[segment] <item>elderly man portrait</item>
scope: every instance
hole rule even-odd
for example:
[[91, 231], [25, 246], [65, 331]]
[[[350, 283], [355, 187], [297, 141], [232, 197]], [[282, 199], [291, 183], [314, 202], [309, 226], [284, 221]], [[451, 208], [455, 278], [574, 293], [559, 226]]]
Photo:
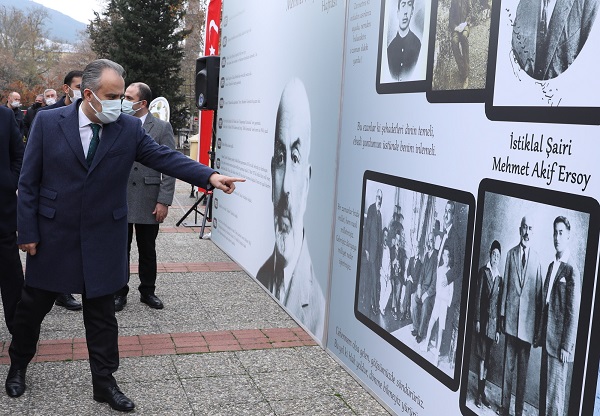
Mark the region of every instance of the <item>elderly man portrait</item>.
[[274, 219], [275, 245], [271, 255], [257, 273], [256, 279], [266, 288], [297, 318], [318, 338], [322, 338], [324, 330], [325, 302], [323, 290], [315, 275], [306, 239], [304, 221], [311, 176], [311, 166], [309, 162], [311, 143], [311, 122], [309, 101], [303, 84], [298, 78], [292, 78], [284, 87], [279, 104], [276, 118], [273, 156], [271, 162], [272, 196]]
[[542, 346], [542, 356], [540, 382], [539, 415], [558, 416], [566, 415], [565, 404], [566, 386], [570, 365], [574, 359], [581, 294], [581, 276], [579, 270], [573, 261], [569, 248], [571, 229], [571, 224], [565, 216], [557, 216], [553, 223], [553, 240], [555, 251], [555, 258], [548, 266], [543, 292], [544, 305], [541, 324], [539, 328], [536, 346]]
[[522, 416], [527, 382], [527, 376], [531, 347], [535, 339], [539, 327], [542, 311], [542, 290], [543, 282], [540, 259], [538, 254], [531, 246], [535, 228], [532, 216], [527, 215], [522, 218], [519, 229], [520, 242], [507, 253], [502, 292], [499, 323], [500, 329], [505, 335], [504, 369], [501, 406], [499, 410], [499, 415], [508, 415], [511, 400], [515, 370], [517, 382], [515, 408], [515, 416]]

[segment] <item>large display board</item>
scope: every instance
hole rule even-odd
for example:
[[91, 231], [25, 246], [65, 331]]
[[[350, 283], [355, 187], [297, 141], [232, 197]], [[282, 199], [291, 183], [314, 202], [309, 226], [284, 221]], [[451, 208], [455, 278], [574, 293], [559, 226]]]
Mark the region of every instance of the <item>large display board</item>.
[[[288, 307], [292, 315], [326, 343], [326, 347], [395, 414], [444, 415], [538, 414], [579, 415], [600, 414], [597, 396], [600, 344], [592, 342], [600, 330], [596, 294], [597, 283], [600, 187], [595, 166], [600, 117], [597, 95], [600, 79], [592, 75], [600, 45], [600, 24], [596, 23], [599, 0], [382, 0], [245, 2], [225, 0], [224, 9], [220, 123], [221, 171], [250, 178], [239, 193], [219, 200], [215, 241], [284, 303], [281, 293], [290, 287], [289, 277], [303, 275], [320, 286], [328, 314], [323, 313], [326, 338], [321, 338], [309, 309]], [[303, 196], [297, 207], [304, 221], [303, 240], [287, 235], [291, 221], [277, 203], [286, 201], [287, 173], [292, 166], [305, 174], [291, 176]], [[296, 253], [291, 259], [305, 259], [307, 245], [313, 266], [291, 274], [277, 264], [288, 248]], [[311, 120], [309, 171], [294, 154], [294, 142], [304, 149], [306, 118]], [[277, 140], [292, 130], [294, 140]]]
[[217, 226], [213, 226], [212, 239], [253, 276], [308, 330], [319, 340], [323, 341], [330, 270], [331, 231], [333, 224], [342, 69], [345, 6], [340, 2], [275, 1], [250, 2], [243, 0], [228, 0], [223, 2], [220, 83], [216, 158], [217, 169], [226, 174], [245, 177], [248, 181], [231, 196], [217, 196], [213, 213]]

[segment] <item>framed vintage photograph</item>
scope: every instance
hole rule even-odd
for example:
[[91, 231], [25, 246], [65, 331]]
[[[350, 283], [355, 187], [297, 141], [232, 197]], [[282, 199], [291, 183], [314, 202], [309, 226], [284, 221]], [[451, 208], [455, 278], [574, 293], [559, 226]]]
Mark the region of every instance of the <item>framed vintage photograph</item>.
[[431, 9], [431, 0], [383, 0], [381, 4], [376, 83], [376, 89], [379, 94], [414, 92], [421, 92], [426, 91], [427, 64], [429, 45], [429, 32]]
[[461, 412], [466, 415], [527, 414], [579, 415], [585, 366], [598, 246], [598, 202], [592, 198], [488, 179], [480, 182], [474, 243], [460, 399]]
[[427, 78], [430, 82], [430, 86], [427, 91], [427, 100], [432, 103], [467, 102], [485, 102], [485, 94], [488, 59], [489, 38], [491, 18], [492, 0], [433, 0], [431, 18], [431, 37], [430, 42], [433, 46], [429, 52]]
[[600, 26], [596, 21], [600, 0], [558, 0], [554, 1], [534, 0], [504, 0], [494, 2], [492, 9], [492, 22], [487, 85], [491, 91], [486, 96], [486, 115], [490, 120], [577, 124], [600, 124], [600, 96], [596, 93], [600, 88], [600, 77], [596, 75], [597, 53], [600, 43]]
[[464, 334], [464, 327], [474, 212], [474, 197], [469, 193], [366, 170], [363, 179], [359, 248], [354, 309], [357, 319], [453, 391], [458, 391]]

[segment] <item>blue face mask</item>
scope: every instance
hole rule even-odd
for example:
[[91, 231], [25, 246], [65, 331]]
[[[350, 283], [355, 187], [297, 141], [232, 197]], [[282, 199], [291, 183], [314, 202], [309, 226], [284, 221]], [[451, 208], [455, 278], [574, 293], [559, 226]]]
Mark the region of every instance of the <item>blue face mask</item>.
[[91, 91], [94, 96], [100, 103], [102, 107], [102, 111], [100, 112], [96, 111], [89, 101], [88, 102], [89, 106], [94, 110], [96, 116], [102, 124], [108, 124], [113, 122], [117, 120], [121, 113], [121, 105], [122, 101], [121, 99], [109, 100], [100, 100], [93, 91]]
[[133, 102], [126, 100], [125, 99], [122, 103], [122, 112], [129, 115], [133, 115], [138, 111], [142, 108], [141, 107], [137, 109], [133, 109], [133, 106], [137, 104], [141, 103], [141, 101]]

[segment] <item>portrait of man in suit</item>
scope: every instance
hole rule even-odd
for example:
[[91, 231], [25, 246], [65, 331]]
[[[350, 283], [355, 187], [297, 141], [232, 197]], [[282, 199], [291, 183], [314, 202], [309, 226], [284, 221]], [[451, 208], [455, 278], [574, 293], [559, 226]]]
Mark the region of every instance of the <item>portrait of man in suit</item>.
[[383, 199], [383, 193], [381, 189], [376, 190], [376, 201], [372, 204], [368, 208], [364, 226], [363, 245], [363, 255], [367, 265], [367, 271], [368, 275], [366, 279], [367, 285], [367, 296], [369, 297], [370, 305], [373, 314], [378, 315], [378, 303], [380, 288], [380, 270], [382, 262], [382, 256], [383, 240], [381, 207]]
[[256, 278], [266, 288], [297, 318], [317, 337], [322, 340], [324, 330], [325, 306], [324, 292], [315, 275], [306, 239], [304, 221], [311, 176], [311, 165], [309, 161], [311, 142], [311, 122], [309, 101], [304, 85], [300, 79], [294, 77], [285, 86], [280, 99], [276, 118], [274, 140], [274, 150], [271, 162], [272, 197], [274, 220], [275, 243], [273, 252], [256, 274]]
[[500, 329], [505, 335], [504, 369], [501, 406], [499, 410], [499, 415], [508, 415], [512, 393], [513, 380], [516, 366], [517, 389], [516, 387], [515, 416], [522, 416], [527, 380], [527, 374], [531, 347], [536, 337], [540, 322], [542, 310], [542, 288], [543, 282], [539, 255], [531, 246], [535, 229], [532, 216], [523, 216], [519, 228], [520, 242], [507, 253], [500, 308]]
[[556, 252], [554, 261], [549, 264], [543, 289], [544, 301], [542, 320], [537, 338], [537, 345], [542, 347], [541, 373], [540, 378], [539, 415], [559, 416], [566, 415], [565, 404], [566, 384], [570, 365], [574, 360], [579, 311], [581, 296], [581, 276], [578, 268], [571, 259], [569, 244], [571, 229], [571, 224], [565, 216], [557, 216], [553, 224], [553, 241]]
[[395, 81], [404, 81], [409, 80], [417, 62], [421, 48], [421, 42], [417, 35], [410, 29], [410, 25], [414, 10], [414, 0], [398, 0], [397, 12], [398, 24], [398, 30], [395, 36], [387, 48], [388, 65], [390, 74]]
[[587, 40], [597, 15], [599, 0], [520, 0], [516, 10], [512, 36], [512, 49], [515, 59], [519, 65], [528, 75], [537, 80], [548, 80], [557, 77], [569, 68], [581, 51]]
[[135, 161], [195, 185], [213, 187], [230, 194], [235, 188], [235, 182], [243, 179], [227, 177], [165, 146], [161, 146], [144, 131], [138, 119], [121, 113], [125, 82], [125, 71], [121, 65], [106, 59], [99, 59], [88, 64], [83, 72], [81, 87], [82, 97], [72, 105], [37, 113], [25, 153], [19, 182], [18, 219], [18, 243], [21, 250], [27, 253], [25, 284], [17, 308], [9, 353], [10, 365], [5, 385], [7, 394], [12, 397], [22, 396], [26, 389], [25, 376], [28, 364], [35, 355], [42, 321], [52, 307], [58, 293], [82, 293], [83, 315], [92, 380], [94, 400], [109, 404], [114, 410], [131, 411], [136, 406], [119, 388], [113, 375], [119, 367], [118, 328], [115, 312], [113, 294], [127, 283], [127, 179]]

